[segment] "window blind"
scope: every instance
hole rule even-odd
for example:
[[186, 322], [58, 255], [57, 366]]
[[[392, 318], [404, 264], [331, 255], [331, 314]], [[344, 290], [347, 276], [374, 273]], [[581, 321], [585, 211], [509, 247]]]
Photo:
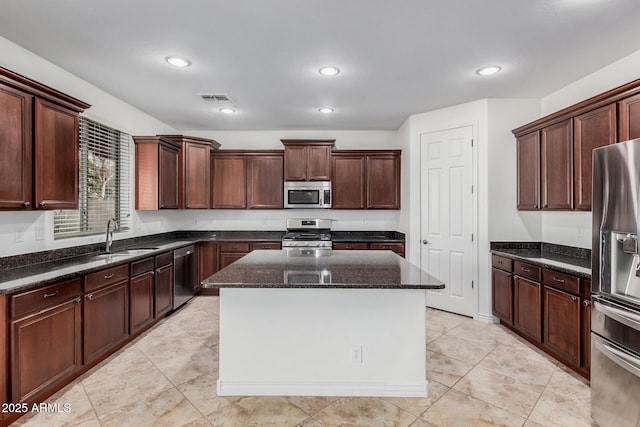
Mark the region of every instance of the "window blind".
[[80, 141], [79, 190], [79, 210], [63, 210], [54, 212], [54, 239], [104, 233], [108, 218], [114, 218], [119, 222], [121, 232], [130, 228], [130, 151], [132, 143], [131, 136], [122, 132], [81, 116], [79, 137]]

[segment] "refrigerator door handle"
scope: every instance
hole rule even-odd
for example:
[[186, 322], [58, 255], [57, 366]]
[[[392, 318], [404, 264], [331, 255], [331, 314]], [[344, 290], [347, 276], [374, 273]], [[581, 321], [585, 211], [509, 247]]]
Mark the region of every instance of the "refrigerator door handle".
[[640, 378], [640, 359], [638, 359], [625, 352], [619, 350], [607, 344], [595, 341], [595, 345], [600, 352], [612, 361], [627, 371]]
[[600, 311], [608, 317], [613, 319], [635, 330], [640, 331], [640, 315], [634, 314], [628, 311], [617, 308], [605, 303], [599, 297], [593, 297], [593, 309]]

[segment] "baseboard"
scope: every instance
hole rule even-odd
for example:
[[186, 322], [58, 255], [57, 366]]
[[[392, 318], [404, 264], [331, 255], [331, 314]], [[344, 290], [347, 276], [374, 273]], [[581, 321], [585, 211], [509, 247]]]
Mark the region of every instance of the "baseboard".
[[476, 320], [484, 323], [491, 324], [495, 324], [499, 323], [499, 319], [493, 315], [487, 314], [478, 313], [475, 319]]
[[427, 397], [428, 391], [428, 381], [413, 384], [352, 383], [325, 382], [319, 383], [310, 382], [306, 383], [297, 382], [293, 383], [283, 382], [238, 382], [217, 380], [218, 396], [336, 396], [385, 397]]

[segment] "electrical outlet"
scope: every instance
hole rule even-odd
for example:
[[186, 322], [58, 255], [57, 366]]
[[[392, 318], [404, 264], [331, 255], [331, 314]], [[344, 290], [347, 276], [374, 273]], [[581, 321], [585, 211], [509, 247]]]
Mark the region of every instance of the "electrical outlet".
[[362, 353], [363, 349], [361, 345], [352, 345], [351, 350], [351, 362], [354, 363], [362, 363]]
[[44, 227], [42, 226], [37, 226], [35, 230], [35, 239], [38, 240], [44, 240], [45, 236], [44, 235]]
[[16, 243], [19, 243], [24, 241], [24, 235], [22, 231], [16, 231], [14, 235], [14, 239]]

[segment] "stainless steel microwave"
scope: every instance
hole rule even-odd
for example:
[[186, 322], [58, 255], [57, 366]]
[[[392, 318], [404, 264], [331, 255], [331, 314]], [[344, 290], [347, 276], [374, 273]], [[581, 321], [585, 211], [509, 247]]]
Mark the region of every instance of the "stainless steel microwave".
[[331, 208], [332, 199], [331, 192], [331, 181], [313, 181], [309, 182], [284, 182], [284, 208], [302, 209], [315, 208], [326, 209]]

